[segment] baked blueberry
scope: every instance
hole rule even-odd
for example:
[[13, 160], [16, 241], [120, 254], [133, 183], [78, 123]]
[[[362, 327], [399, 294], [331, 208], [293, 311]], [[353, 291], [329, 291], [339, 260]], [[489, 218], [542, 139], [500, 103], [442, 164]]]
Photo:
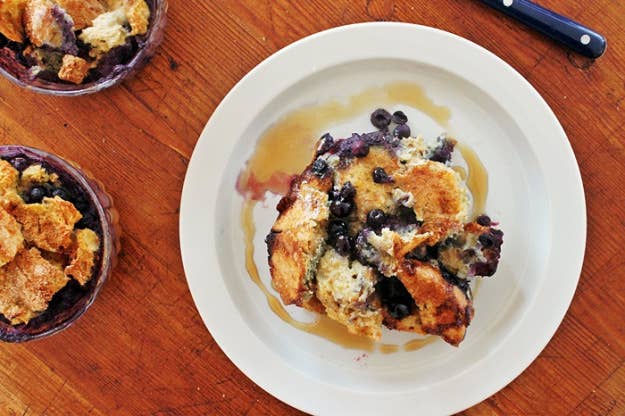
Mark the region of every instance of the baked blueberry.
[[392, 117], [390, 113], [384, 109], [377, 109], [372, 113], [370, 118], [371, 122], [375, 127], [379, 129], [383, 129], [389, 126], [391, 122]]
[[403, 111], [397, 111], [393, 113], [392, 118], [392, 122], [398, 124], [398, 125], [405, 124], [408, 122], [408, 118]]
[[386, 220], [386, 216], [382, 210], [378, 209], [374, 209], [369, 212], [367, 216], [367, 225], [376, 230], [381, 228], [385, 224]]
[[480, 225], [485, 226], [490, 226], [491, 224], [491, 220], [489, 216], [482, 214], [484, 215], [481, 215], [476, 218], [476, 222]]
[[401, 124], [397, 126], [396, 126], [394, 130], [393, 131], [393, 135], [396, 137], [401, 138], [405, 138], [410, 137], [411, 133], [410, 127], [406, 124]]
[[318, 158], [313, 164], [312, 168], [312, 172], [316, 175], [320, 177], [324, 175], [328, 170], [328, 165], [326, 161], [322, 159]]
[[316, 152], [317, 156], [323, 154], [327, 152], [331, 149], [334, 144], [334, 138], [328, 133], [326, 133], [320, 137], [318, 147]]
[[345, 201], [339, 199], [331, 202], [330, 207], [330, 212], [335, 216], [339, 218], [346, 217], [350, 214], [353, 209], [353, 203]]
[[386, 183], [390, 183], [393, 181], [392, 179], [386, 172], [382, 167], [376, 167], [372, 172], [373, 181], [376, 183], [380, 183], [381, 184]]

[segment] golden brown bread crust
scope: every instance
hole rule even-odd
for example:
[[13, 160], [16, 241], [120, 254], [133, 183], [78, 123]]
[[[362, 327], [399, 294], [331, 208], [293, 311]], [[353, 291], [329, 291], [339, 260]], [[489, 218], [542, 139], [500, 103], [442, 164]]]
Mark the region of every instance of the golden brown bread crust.
[[[381, 326], [412, 333], [437, 335], [456, 347], [463, 340], [474, 313], [469, 293], [470, 266], [462, 255], [480, 248], [477, 238], [490, 229], [475, 223], [467, 224], [470, 201], [468, 191], [460, 176], [446, 164], [426, 159], [430, 151], [420, 138], [378, 141], [363, 150], [358, 134], [322, 149], [302, 175], [294, 179], [288, 193], [278, 204], [279, 217], [267, 238], [270, 267], [274, 286], [286, 304], [294, 304], [324, 313], [345, 326], [350, 333], [362, 335], [377, 340], [381, 338]], [[445, 249], [443, 255], [463, 263], [463, 274], [453, 274], [444, 262], [441, 251]], [[473, 253], [473, 262], [485, 260]], [[470, 233], [465, 240], [472, 244], [462, 244], [464, 233]]]
[[398, 172], [394, 177], [396, 185], [404, 191], [409, 192], [414, 196], [414, 210], [417, 218], [423, 221], [422, 233], [431, 232], [430, 243], [433, 244], [445, 236], [461, 230], [466, 218], [467, 195], [466, 190], [458, 179], [457, 173], [440, 163], [426, 160], [424, 163], [413, 166], [403, 172]]
[[63, 80], [76, 84], [80, 84], [84, 79], [87, 75], [90, 68], [90, 64], [85, 60], [81, 58], [67, 54], [63, 56], [62, 65], [58, 73], [58, 77]]
[[10, 40], [16, 42], [23, 42], [24, 38], [23, 27], [22, 23], [24, 10], [26, 5], [26, 0], [2, 0], [0, 3], [0, 33], [2, 34]]
[[20, 225], [13, 216], [8, 213], [4, 208], [0, 207], [0, 267], [3, 266], [13, 260], [18, 251], [23, 247], [23, 237]]
[[440, 335], [449, 343], [457, 346], [462, 341], [473, 314], [472, 304], [463, 291], [456, 286], [446, 281], [442, 275], [440, 269], [429, 264], [414, 260], [405, 259], [398, 270], [398, 277], [416, 302], [421, 329], [426, 333]]
[[362, 223], [366, 222], [367, 213], [373, 209], [381, 209], [386, 212], [392, 211], [395, 205], [392, 198], [392, 191], [397, 185], [393, 183], [379, 184], [372, 181], [372, 171], [377, 167], [385, 168], [386, 172], [393, 173], [399, 168], [396, 158], [387, 150], [381, 147], [372, 147], [369, 152], [366, 158], [361, 158], [355, 159], [345, 166], [340, 167], [336, 169], [337, 179], [335, 186], [339, 189], [345, 182], [350, 182], [356, 186], [358, 190], [356, 193], [354, 201], [356, 206], [356, 217]]
[[52, 0], [28, 0], [24, 12], [24, 28], [28, 37], [33, 45], [39, 47], [46, 45], [56, 48], [61, 47], [63, 40], [63, 33], [54, 16], [53, 11], [55, 4]]
[[105, 7], [97, 0], [56, 0], [57, 3], [71, 16], [74, 22], [74, 29], [79, 30], [91, 25], [94, 18], [101, 14], [106, 12]]
[[273, 287], [277, 290], [285, 304], [294, 304], [314, 310], [322, 309], [319, 303], [314, 297], [314, 289], [310, 286], [311, 270], [316, 267], [316, 263], [323, 253], [325, 242], [325, 229], [327, 225], [329, 214], [327, 203], [329, 190], [332, 185], [331, 177], [319, 178], [308, 170], [293, 180], [290, 191], [280, 202], [278, 206], [280, 213], [267, 239], [269, 256], [269, 264], [272, 276]]
[[65, 286], [69, 279], [64, 275], [61, 269], [44, 259], [37, 248], [20, 251], [11, 262], [0, 269], [0, 313], [10, 320], [13, 325], [27, 322], [39, 312], [45, 310], [55, 293]]
[[351, 261], [337, 253], [334, 249], [329, 248], [319, 262], [316, 274], [317, 283], [316, 296], [324, 306], [326, 314], [331, 318], [345, 325], [349, 332], [358, 335], [362, 335], [376, 340], [381, 338], [381, 326], [383, 318], [378, 298], [374, 296], [375, 286], [377, 282], [377, 275], [371, 267], [364, 266], [357, 261]]
[[26, 241], [31, 243], [44, 250], [55, 252], [61, 252], [71, 246], [72, 242], [72, 235], [75, 223], [83, 217], [71, 202], [66, 201], [58, 197], [51, 198], [45, 197], [42, 203], [36, 204], [23, 204], [16, 207], [14, 211], [15, 218], [23, 227], [22, 232]]
[[70, 256], [71, 260], [69, 265], [64, 270], [65, 274], [74, 278], [82, 285], [83, 285], [92, 278], [92, 271], [95, 261], [95, 255], [99, 248], [100, 243], [99, 238], [95, 232], [89, 229], [83, 229], [75, 231], [73, 244], [70, 251]]

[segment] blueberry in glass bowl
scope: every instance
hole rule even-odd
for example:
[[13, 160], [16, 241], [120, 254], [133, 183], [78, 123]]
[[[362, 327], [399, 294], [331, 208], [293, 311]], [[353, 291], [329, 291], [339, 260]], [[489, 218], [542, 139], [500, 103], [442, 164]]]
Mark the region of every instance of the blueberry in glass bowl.
[[52, 154], [26, 146], [8, 145], [0, 147], [0, 340], [8, 342], [22, 342], [54, 334], [70, 326], [90, 307], [115, 265], [120, 246], [119, 241], [120, 231], [117, 212], [110, 197], [105, 191], [103, 185], [79, 167]]
[[37, 92], [63, 96], [73, 96], [93, 93], [117, 84], [139, 71], [151, 58], [162, 41], [168, 4], [166, 0], [0, 0], [0, 73], [15, 84]]

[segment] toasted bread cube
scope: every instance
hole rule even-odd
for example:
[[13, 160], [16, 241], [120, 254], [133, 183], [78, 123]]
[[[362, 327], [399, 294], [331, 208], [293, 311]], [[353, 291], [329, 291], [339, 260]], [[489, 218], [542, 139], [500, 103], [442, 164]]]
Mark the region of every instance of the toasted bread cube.
[[77, 84], [82, 83], [88, 72], [90, 68], [90, 64], [85, 60], [79, 57], [73, 56], [66, 53], [63, 58], [61, 67], [58, 73], [58, 77], [63, 80]]

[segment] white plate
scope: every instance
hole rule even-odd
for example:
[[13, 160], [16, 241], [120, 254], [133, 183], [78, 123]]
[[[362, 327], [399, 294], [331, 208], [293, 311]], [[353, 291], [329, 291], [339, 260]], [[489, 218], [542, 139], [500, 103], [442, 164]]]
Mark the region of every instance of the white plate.
[[[395, 23], [368, 23], [337, 28], [305, 38], [271, 56], [242, 79], [223, 100], [207, 124], [197, 144], [188, 169], [182, 197], [180, 219], [180, 243], [186, 275], [196, 306], [212, 336], [240, 370], [271, 394], [297, 408], [314, 414], [384, 414], [390, 409], [431, 415], [454, 413], [478, 403], [508, 384], [532, 362], [555, 332], [572, 299], [580, 273], [585, 245], [586, 223], [584, 195], [579, 171], [566, 135], [549, 107], [532, 86], [507, 64], [483, 48], [457, 36], [428, 27]], [[434, 101], [451, 108], [450, 130], [477, 152], [491, 175], [487, 212], [500, 221], [505, 234], [501, 265], [494, 279], [485, 280], [475, 301], [476, 316], [461, 347], [453, 348], [439, 341], [417, 351], [383, 354], [349, 350], [285, 324], [271, 312], [260, 290], [251, 281], [244, 267], [243, 235], [240, 225], [241, 199], [235, 192], [236, 178], [259, 138], [270, 124], [296, 107], [351, 95], [368, 87], [399, 80], [419, 83]], [[269, 280], [263, 239], [276, 215], [273, 199], [257, 210], [256, 260], [264, 280]], [[410, 109], [411, 125], [428, 136], [437, 135], [442, 128]], [[336, 135], [369, 130], [366, 113], [350, 125], [336, 126]]]

